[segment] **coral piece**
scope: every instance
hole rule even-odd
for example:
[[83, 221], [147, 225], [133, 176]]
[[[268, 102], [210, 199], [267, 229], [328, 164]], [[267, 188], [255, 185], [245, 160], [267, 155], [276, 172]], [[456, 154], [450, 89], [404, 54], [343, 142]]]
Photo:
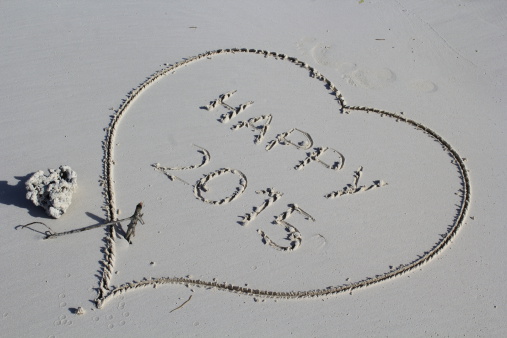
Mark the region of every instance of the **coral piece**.
[[27, 193], [26, 198], [30, 200], [37, 206], [43, 207], [48, 215], [54, 218], [58, 218], [65, 213], [71, 203], [72, 195], [77, 187], [77, 174], [68, 166], [63, 165], [56, 169], [49, 169], [49, 174], [47, 177], [42, 170], [38, 171], [29, 178], [26, 183]]

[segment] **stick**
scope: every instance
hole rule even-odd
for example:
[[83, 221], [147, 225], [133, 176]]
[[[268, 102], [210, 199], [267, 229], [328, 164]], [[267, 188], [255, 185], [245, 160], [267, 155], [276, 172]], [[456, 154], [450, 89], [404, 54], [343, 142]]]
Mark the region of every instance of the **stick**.
[[135, 227], [137, 224], [137, 222], [141, 222], [144, 226], [144, 222], [142, 218], [143, 214], [141, 214], [142, 206], [143, 208], [143, 204], [141, 201], [136, 207], [135, 213], [130, 218], [131, 222], [129, 223], [127, 233], [125, 237], [129, 244], [132, 244], [131, 238], [135, 236]]
[[[144, 224], [144, 222], [142, 219], [143, 214], [140, 213], [143, 204], [142, 202], [137, 205], [135, 213], [130, 217], [106, 223], [94, 225], [72, 230], [63, 232], [55, 232], [45, 224], [40, 222], [36, 222], [30, 223], [26, 225], [21, 226], [22, 229], [27, 226], [32, 224], [39, 223], [45, 225], [51, 231], [46, 231], [45, 235], [47, 236], [43, 239], [49, 239], [61, 236], [85, 231], [101, 227], [115, 224], [120, 223], [127, 220], [131, 220], [131, 223], [129, 225], [129, 230], [130, 230], [132, 223], [134, 228], [138, 221]], [[127, 237], [129, 234], [127, 231]], [[130, 235], [133, 237], [133, 234]]]
[[23, 229], [24, 228], [34, 224], [41, 224], [45, 226], [45, 227], [49, 229], [50, 230], [43, 233], [39, 231], [31, 229], [30, 227], [30, 229], [34, 231], [39, 233], [44, 234], [47, 236], [49, 234], [54, 233], [52, 229], [49, 226], [42, 222], [33, 222], [23, 225], [19, 225], [14, 228], [17, 230], [19, 228]]
[[170, 313], [171, 313], [181, 308], [189, 302], [192, 297], [192, 295], [190, 295], [190, 296], [186, 301], [176, 308], [170, 311]]

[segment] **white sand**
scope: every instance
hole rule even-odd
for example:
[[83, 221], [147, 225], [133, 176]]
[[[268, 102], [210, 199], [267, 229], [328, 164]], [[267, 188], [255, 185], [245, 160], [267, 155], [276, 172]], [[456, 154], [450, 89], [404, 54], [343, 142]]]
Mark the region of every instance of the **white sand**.
[[[172, 4], [103, 4], [48, 3], [0, 4], [2, 157], [1, 198], [1, 336], [291, 336], [416, 336], [457, 335], [500, 336], [507, 334], [506, 247], [504, 188], [506, 181], [505, 126], [502, 101], [506, 89], [505, 44], [507, 6], [502, 2], [381, 1], [263, 3], [231, 2]], [[26, 200], [24, 182], [33, 172], [69, 164], [78, 174], [78, 189], [66, 214], [56, 221]], [[101, 228], [43, 241], [45, 227], [39, 223], [16, 231], [15, 226], [42, 221], [57, 233], [130, 216], [142, 200], [145, 225], [138, 225], [132, 246], [118, 233]], [[308, 158], [309, 153], [325, 151], [319, 159], [333, 169]], [[206, 106], [231, 90], [235, 93], [205, 110]], [[220, 117], [250, 101], [237, 116]], [[178, 167], [186, 170], [154, 170], [156, 162], [160, 168]], [[252, 220], [240, 224], [247, 213]]]

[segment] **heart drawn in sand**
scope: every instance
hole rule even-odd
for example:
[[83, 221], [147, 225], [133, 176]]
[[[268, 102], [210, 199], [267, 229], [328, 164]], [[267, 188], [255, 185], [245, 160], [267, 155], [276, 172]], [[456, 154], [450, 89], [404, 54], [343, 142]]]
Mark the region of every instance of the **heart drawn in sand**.
[[111, 297], [133, 289], [172, 284], [218, 289], [253, 296], [279, 298], [302, 298], [327, 296], [375, 284], [403, 274], [429, 261], [447, 245], [463, 223], [470, 201], [469, 177], [463, 160], [450, 144], [433, 130], [400, 114], [367, 107], [348, 105], [333, 83], [308, 64], [285, 54], [252, 49], [221, 49], [200, 54], [157, 71], [130, 93], [112, 117], [105, 142], [104, 173], [106, 208], [109, 221], [118, 219], [118, 209], [129, 210], [144, 200], [146, 225], [139, 226], [132, 246], [118, 236], [114, 226], [109, 228], [101, 278], [96, 304], [100, 308]]

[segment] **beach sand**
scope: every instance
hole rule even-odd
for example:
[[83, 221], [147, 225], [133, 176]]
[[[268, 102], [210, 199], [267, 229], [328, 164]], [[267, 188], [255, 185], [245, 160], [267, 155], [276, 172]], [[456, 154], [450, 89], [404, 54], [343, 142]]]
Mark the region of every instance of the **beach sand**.
[[[502, 101], [506, 92], [505, 42], [507, 6], [502, 2], [453, 1], [446, 3], [407, 1], [294, 2], [288, 3], [259, 2], [169, 3], [164, 2], [91, 4], [75, 2], [29, 2], [0, 4], [2, 163], [0, 211], [3, 219], [0, 235], [1, 336], [442, 336], [505, 336], [506, 265], [504, 188], [506, 181], [506, 121]], [[54, 220], [26, 199], [25, 181], [38, 170], [54, 169], [67, 164], [77, 173], [78, 187], [67, 212]], [[131, 245], [125, 238], [129, 219], [119, 224], [43, 239], [49, 235], [131, 217], [138, 202], [144, 202]]]

